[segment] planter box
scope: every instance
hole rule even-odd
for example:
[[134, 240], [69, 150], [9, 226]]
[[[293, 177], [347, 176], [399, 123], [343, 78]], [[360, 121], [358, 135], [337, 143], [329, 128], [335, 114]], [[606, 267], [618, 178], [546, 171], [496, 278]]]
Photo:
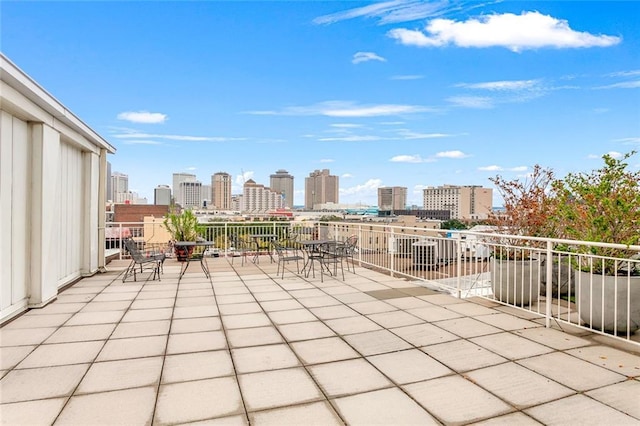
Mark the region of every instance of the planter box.
[[[578, 307], [582, 321], [593, 329], [609, 333], [633, 333], [640, 328], [640, 276], [612, 276], [591, 274], [583, 271], [576, 271], [577, 281]], [[617, 289], [615, 282], [617, 277]], [[626, 322], [629, 316], [629, 324]], [[629, 313], [628, 304], [631, 308]]]
[[492, 290], [495, 298], [503, 302], [514, 305], [521, 306], [529, 305], [533, 299], [537, 298], [540, 291], [540, 271], [541, 265], [540, 261], [536, 259], [528, 260], [504, 260], [492, 258], [491, 263], [491, 280]]

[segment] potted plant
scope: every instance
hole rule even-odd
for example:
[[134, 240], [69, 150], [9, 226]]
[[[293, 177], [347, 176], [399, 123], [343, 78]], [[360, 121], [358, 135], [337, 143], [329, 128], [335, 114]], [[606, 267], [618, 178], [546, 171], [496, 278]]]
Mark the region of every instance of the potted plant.
[[[578, 269], [576, 283], [582, 321], [596, 329], [609, 332], [632, 333], [640, 327], [640, 270], [637, 259], [638, 251], [628, 247], [640, 245], [640, 171], [633, 172], [629, 170], [627, 160], [637, 152], [632, 151], [618, 158], [608, 154], [603, 155], [604, 166], [589, 173], [575, 173], [553, 183], [553, 189], [558, 202], [554, 220], [558, 229], [562, 230], [562, 237], [576, 240], [627, 245], [623, 248], [582, 245], [574, 245], [570, 249], [578, 254], [573, 258]], [[628, 326], [626, 318], [631, 318]]]
[[532, 298], [537, 297], [541, 289], [541, 273], [543, 262], [541, 251], [542, 246], [537, 241], [518, 238], [517, 236], [549, 237], [555, 234], [554, 223], [548, 220], [553, 215], [555, 204], [549, 192], [554, 175], [552, 170], [535, 165], [532, 172], [524, 179], [506, 180], [499, 175], [489, 180], [494, 183], [504, 202], [504, 211], [490, 214], [488, 222], [497, 228], [495, 232], [503, 235], [491, 239], [489, 243], [492, 247], [491, 280], [493, 293], [495, 297], [504, 302], [521, 306], [530, 304]]
[[[191, 210], [186, 209], [180, 213], [173, 211], [165, 215], [163, 226], [169, 231], [173, 242], [182, 241], [194, 242], [198, 240], [203, 230], [202, 226], [200, 225], [196, 216]], [[178, 260], [183, 262], [191, 253], [193, 247], [178, 246], [174, 245], [174, 251]]]

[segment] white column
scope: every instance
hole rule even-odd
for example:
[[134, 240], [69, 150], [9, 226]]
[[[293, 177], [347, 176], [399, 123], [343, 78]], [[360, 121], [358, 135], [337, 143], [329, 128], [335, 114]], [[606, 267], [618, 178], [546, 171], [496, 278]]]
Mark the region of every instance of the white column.
[[58, 132], [45, 124], [33, 124], [31, 137], [32, 147], [31, 237], [30, 242], [30, 292], [29, 307], [38, 307], [44, 305], [57, 297], [58, 262], [62, 259], [58, 249], [60, 215], [59, 196], [60, 136]]
[[82, 235], [82, 243], [83, 247], [82, 252], [83, 259], [82, 266], [82, 273], [84, 276], [93, 274], [97, 271], [99, 266], [98, 257], [98, 225], [99, 221], [98, 214], [98, 208], [100, 173], [100, 160], [99, 155], [95, 153], [85, 152], [83, 155], [83, 171], [84, 181], [82, 207], [84, 219]]

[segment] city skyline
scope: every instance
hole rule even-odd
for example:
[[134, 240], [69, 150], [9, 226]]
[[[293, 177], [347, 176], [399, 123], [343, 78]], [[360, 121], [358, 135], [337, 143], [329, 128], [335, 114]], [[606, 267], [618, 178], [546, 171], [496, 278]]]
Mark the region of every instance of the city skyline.
[[[422, 205], [423, 187], [449, 184], [494, 187], [488, 179], [499, 173], [508, 179], [525, 176], [536, 163], [553, 169], [557, 176], [600, 168], [603, 153], [622, 153], [640, 149], [640, 34], [638, 2], [428, 2], [413, 0], [378, 2], [22, 2], [9, 0], [2, 3], [2, 52], [118, 149], [109, 159], [113, 171], [129, 175], [129, 189], [152, 201], [156, 185], [170, 185], [172, 173], [191, 173], [206, 185], [213, 174], [223, 169], [233, 177], [232, 193], [242, 193], [242, 182], [251, 179], [268, 186], [270, 175], [283, 168], [295, 177], [294, 205], [304, 205], [304, 178], [313, 170], [329, 168], [340, 180], [339, 203], [376, 205], [378, 187], [407, 186], [407, 204]], [[638, 169], [640, 161], [636, 154], [630, 167]], [[493, 205], [500, 205], [496, 190]]]

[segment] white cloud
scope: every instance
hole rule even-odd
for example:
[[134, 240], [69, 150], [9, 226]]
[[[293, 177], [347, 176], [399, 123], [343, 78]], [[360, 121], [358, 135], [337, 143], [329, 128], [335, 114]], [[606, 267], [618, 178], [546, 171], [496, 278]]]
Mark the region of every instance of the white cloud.
[[377, 190], [382, 184], [382, 179], [370, 179], [363, 184], [352, 187], [346, 188], [340, 188], [340, 193], [346, 195], [366, 195], [375, 192], [377, 195]]
[[640, 70], [630, 70], [628, 71], [624, 71], [616, 72], [608, 74], [609, 77], [623, 77], [636, 76], [640, 75]]
[[462, 47], [486, 48], [491, 47], [503, 47], [515, 52], [530, 49], [535, 49], [548, 47], [557, 48], [574, 48], [605, 47], [617, 44], [621, 41], [620, 37], [604, 35], [596, 35], [571, 29], [567, 21], [556, 18], [536, 12], [524, 12], [519, 15], [509, 13], [488, 15], [470, 19], [466, 21], [455, 21], [448, 19], [434, 19], [429, 22], [423, 31], [400, 28], [389, 31], [388, 36], [398, 41], [402, 44], [421, 47], [437, 47], [451, 45]]
[[223, 137], [207, 137], [183, 135], [159, 134], [154, 134], [144, 133], [133, 130], [125, 130], [121, 133], [111, 135], [114, 137], [120, 139], [163, 139], [179, 141], [208, 141], [219, 142], [232, 141], [245, 140], [245, 138]]
[[352, 63], [357, 64], [364, 62], [373, 61], [377, 61], [386, 62], [386, 59], [372, 52], [356, 52], [353, 57], [352, 59]]
[[420, 155], [416, 154], [417, 155], [400, 155], [392, 157], [389, 161], [391, 162], [412, 163], [420, 163], [427, 162], [427, 160], [422, 158]]
[[460, 159], [469, 157], [469, 155], [464, 153], [464, 152], [457, 150], [454, 150], [450, 151], [437, 152], [434, 157], [441, 158]]
[[323, 163], [331, 163], [335, 161], [334, 159], [322, 159], [318, 162]]
[[408, 140], [421, 139], [426, 139], [443, 138], [450, 137], [453, 135], [441, 133], [422, 133], [414, 132], [410, 130], [406, 129], [402, 129], [397, 132], [401, 137]]
[[123, 112], [118, 114], [117, 119], [136, 123], [153, 124], [164, 123], [168, 118], [166, 114], [158, 113], [153, 113], [145, 111], [140, 111], [136, 112]]
[[469, 108], [485, 109], [489, 109], [494, 107], [494, 103], [492, 99], [488, 97], [470, 96], [453, 96], [446, 100], [455, 106]]
[[363, 126], [359, 124], [349, 123], [335, 123], [330, 125], [331, 127], [342, 128], [358, 128]]
[[636, 144], [640, 145], [640, 137], [631, 137], [627, 138], [623, 138], [614, 140], [614, 142], [619, 142], [626, 145], [636, 145]]
[[[363, 105], [350, 101], [326, 101], [306, 106], [288, 107], [278, 111], [266, 111], [271, 115], [311, 116], [316, 115], [347, 118], [362, 117], [388, 116], [417, 113], [422, 112], [433, 112], [435, 109], [428, 107], [416, 105], [392, 104]], [[265, 111], [248, 111], [247, 114], [264, 114]]]
[[608, 85], [596, 87], [596, 89], [631, 89], [640, 88], [640, 80], [638, 80], [634, 81], [622, 82]]
[[197, 170], [197, 167], [193, 166], [189, 166], [191, 167], [187, 167], [186, 170], [189, 171], [193, 171]]
[[126, 145], [162, 145], [162, 143], [157, 141], [149, 140], [127, 140], [124, 142], [122, 142]]
[[318, 141], [331, 141], [352, 142], [376, 141], [384, 139], [378, 136], [370, 135], [347, 135], [349, 136], [335, 137], [331, 137], [319, 138]]
[[346, 173], [340, 176], [343, 178], [351, 178], [355, 177], [353, 175], [349, 173]]
[[390, 77], [390, 80], [415, 80], [422, 79], [425, 77], [422, 75], [396, 75]]
[[526, 166], [518, 166], [510, 168], [509, 167], [509, 171], [518, 172], [524, 172], [528, 170], [528, 167]]
[[479, 83], [470, 84], [464, 83], [457, 84], [456, 87], [461, 87], [473, 89], [481, 89], [493, 91], [517, 91], [535, 88], [540, 84], [540, 80], [516, 80], [514, 81], [499, 81]]
[[504, 169], [500, 166], [496, 165], [492, 165], [488, 166], [483, 166], [478, 168], [479, 171], [488, 171], [492, 172], [501, 171]]
[[371, 18], [378, 19], [380, 24], [384, 24], [406, 22], [420, 20], [431, 17], [441, 16], [446, 13], [452, 11], [459, 11], [473, 8], [485, 5], [483, 4], [475, 3], [470, 6], [465, 6], [460, 2], [452, 2], [445, 0], [439, 0], [426, 2], [421, 0], [392, 0], [390, 1], [382, 2], [318, 17], [313, 20], [316, 25], [331, 24], [342, 21], [357, 18]]

